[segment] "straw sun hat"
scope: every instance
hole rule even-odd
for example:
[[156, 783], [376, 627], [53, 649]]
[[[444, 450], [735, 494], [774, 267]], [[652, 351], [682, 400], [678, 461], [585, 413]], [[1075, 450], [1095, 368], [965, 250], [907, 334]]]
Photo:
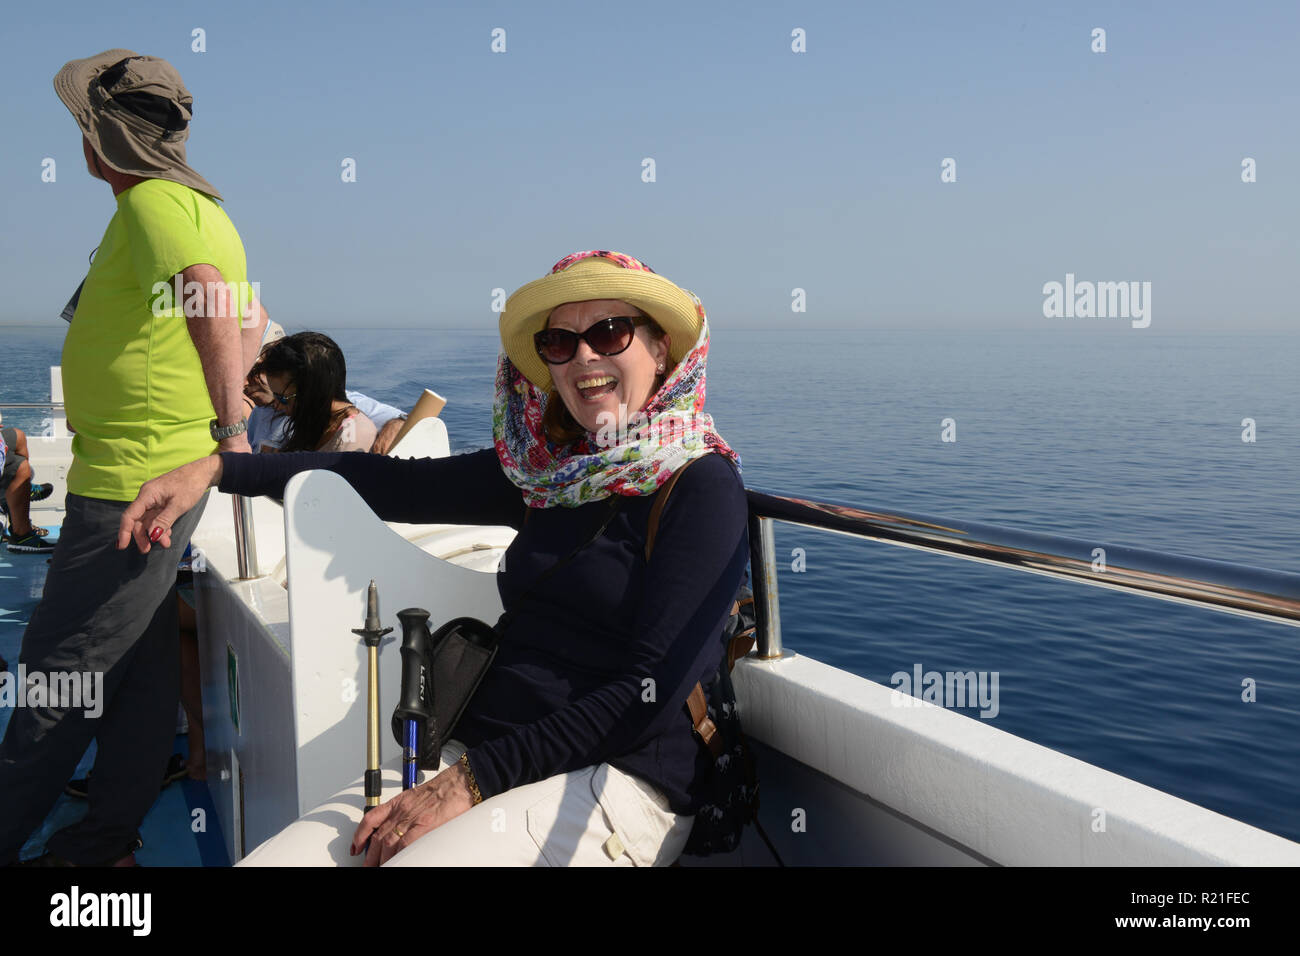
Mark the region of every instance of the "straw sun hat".
[[676, 364], [696, 345], [704, 317], [703, 307], [694, 295], [661, 276], [635, 258], [616, 252], [593, 250], [569, 255], [556, 264], [548, 275], [524, 285], [509, 298], [500, 319], [500, 332], [503, 346], [509, 359], [532, 383], [545, 390], [553, 386], [549, 368], [536, 352], [533, 335], [543, 329], [552, 310], [565, 303], [602, 299], [622, 300], [646, 313], [670, 336], [670, 358]]

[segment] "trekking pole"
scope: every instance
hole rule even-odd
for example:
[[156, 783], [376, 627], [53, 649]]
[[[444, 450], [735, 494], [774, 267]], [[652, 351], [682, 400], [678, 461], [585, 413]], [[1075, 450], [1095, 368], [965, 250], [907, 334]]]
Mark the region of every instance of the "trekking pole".
[[379, 805], [382, 791], [382, 777], [380, 767], [379, 692], [378, 651], [383, 637], [391, 632], [392, 628], [382, 628], [379, 615], [377, 589], [373, 579], [368, 586], [365, 627], [351, 631], [362, 638], [368, 650], [367, 762], [365, 776], [365, 813]]
[[434, 719], [432, 675], [429, 662], [430, 634], [427, 624], [429, 612], [420, 608], [407, 608], [397, 613], [403, 632], [401, 651], [402, 667], [401, 693], [393, 715], [393, 729], [403, 747], [403, 790], [412, 789], [416, 783], [422, 743], [426, 736], [426, 730]]

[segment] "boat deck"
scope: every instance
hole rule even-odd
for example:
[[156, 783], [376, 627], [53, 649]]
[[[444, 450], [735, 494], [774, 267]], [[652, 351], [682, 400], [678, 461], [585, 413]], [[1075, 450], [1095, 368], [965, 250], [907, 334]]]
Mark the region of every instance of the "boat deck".
[[[205, 783], [184, 779], [164, 788], [140, 828], [144, 847], [135, 854], [139, 864], [150, 866], [228, 866], [230, 862], [218, 829], [212, 798]], [[12, 553], [0, 547], [0, 592], [4, 595], [0, 610], [0, 656], [16, 671], [23, 634], [42, 593], [49, 560], [49, 555]], [[61, 793], [57, 803], [22, 851], [24, 859], [40, 855], [50, 835], [84, 816], [88, 807], [87, 801]], [[56, 540], [63, 516], [61, 509], [32, 510], [33, 523], [50, 530], [49, 540]], [[93, 767], [96, 749], [93, 742], [82, 757], [73, 776], [82, 778]], [[6, 731], [13, 709], [0, 706], [0, 736]], [[174, 751], [188, 755], [187, 735], [178, 734]]]

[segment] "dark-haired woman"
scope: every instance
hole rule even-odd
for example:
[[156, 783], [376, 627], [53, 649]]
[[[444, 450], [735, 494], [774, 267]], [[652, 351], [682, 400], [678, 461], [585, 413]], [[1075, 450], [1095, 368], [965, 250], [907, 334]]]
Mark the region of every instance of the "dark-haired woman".
[[279, 339], [266, 347], [249, 375], [265, 377], [274, 403], [289, 419], [283, 451], [369, 451], [375, 440], [377, 429], [373, 422], [348, 401], [345, 391], [346, 367], [342, 352], [332, 339], [320, 332], [303, 332]]

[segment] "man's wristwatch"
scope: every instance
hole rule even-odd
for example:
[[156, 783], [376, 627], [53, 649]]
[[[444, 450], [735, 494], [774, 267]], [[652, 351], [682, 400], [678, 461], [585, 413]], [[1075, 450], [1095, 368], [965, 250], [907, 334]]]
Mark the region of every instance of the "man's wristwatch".
[[215, 418], [210, 421], [210, 433], [213, 440], [219, 442], [236, 436], [245, 433], [247, 429], [247, 419], [242, 419], [238, 422], [230, 425], [219, 427], [217, 418]]

